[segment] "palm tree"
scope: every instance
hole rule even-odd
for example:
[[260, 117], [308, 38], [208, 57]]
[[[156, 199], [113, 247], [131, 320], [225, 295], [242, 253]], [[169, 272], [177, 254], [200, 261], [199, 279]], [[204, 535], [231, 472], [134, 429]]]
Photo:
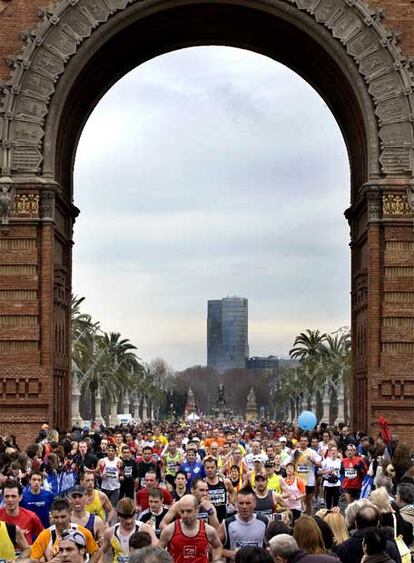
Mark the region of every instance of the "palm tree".
[[307, 329], [304, 333], [299, 334], [295, 339], [293, 347], [289, 352], [290, 357], [293, 359], [298, 359], [302, 361], [308, 358], [318, 358], [322, 351], [323, 351], [324, 343], [327, 337], [326, 333], [321, 333], [318, 329], [316, 330]]

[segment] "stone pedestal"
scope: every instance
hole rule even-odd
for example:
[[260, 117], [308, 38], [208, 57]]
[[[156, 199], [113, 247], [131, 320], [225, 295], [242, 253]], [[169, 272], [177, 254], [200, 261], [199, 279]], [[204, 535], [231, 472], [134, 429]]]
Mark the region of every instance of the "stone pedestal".
[[130, 411], [130, 399], [128, 393], [125, 393], [123, 399], [122, 404], [123, 414], [128, 414]]
[[339, 381], [337, 388], [337, 395], [338, 409], [337, 416], [334, 422], [335, 425], [345, 422], [344, 405], [344, 390], [343, 383]]
[[118, 422], [117, 415], [117, 402], [114, 398], [111, 404], [110, 418], [109, 421], [110, 426], [116, 426]]
[[100, 392], [100, 390], [98, 389], [95, 396], [95, 421], [98, 425], [105, 424], [104, 417], [103, 419], [102, 412], [102, 398]]
[[72, 426], [82, 426], [83, 421], [80, 415], [79, 405], [80, 397], [80, 391], [77, 380], [76, 375], [73, 375], [72, 380], [72, 417], [71, 422], [72, 420]]
[[330, 404], [329, 389], [329, 385], [325, 383], [324, 388], [324, 392], [322, 400], [323, 408], [323, 413], [320, 422], [329, 424], [329, 416]]
[[144, 398], [142, 402], [142, 421], [145, 422], [148, 420], [147, 406], [148, 408], [147, 400]]
[[133, 400], [133, 417], [136, 422], [139, 423], [141, 422], [140, 415], [140, 401], [138, 395], [136, 395]]

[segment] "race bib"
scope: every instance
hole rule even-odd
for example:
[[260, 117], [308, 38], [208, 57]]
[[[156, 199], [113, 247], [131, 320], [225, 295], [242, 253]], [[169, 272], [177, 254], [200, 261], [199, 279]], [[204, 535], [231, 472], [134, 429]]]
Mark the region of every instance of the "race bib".
[[126, 466], [124, 470], [124, 476], [128, 478], [132, 476], [132, 466]]
[[345, 469], [344, 475], [345, 473], [345, 478], [352, 479], [358, 478], [357, 477], [357, 470], [354, 468], [347, 468], [349, 469]]
[[308, 473], [309, 471], [309, 466], [306, 464], [299, 464], [297, 467], [297, 472], [300, 473]]
[[245, 547], [261, 547], [261, 546], [258, 541], [244, 541], [240, 540], [235, 542], [235, 549], [239, 549]]
[[212, 504], [215, 505], [221, 505], [225, 504], [226, 500], [226, 495], [224, 490], [222, 489], [218, 489], [220, 490], [213, 490], [209, 491], [209, 498]]

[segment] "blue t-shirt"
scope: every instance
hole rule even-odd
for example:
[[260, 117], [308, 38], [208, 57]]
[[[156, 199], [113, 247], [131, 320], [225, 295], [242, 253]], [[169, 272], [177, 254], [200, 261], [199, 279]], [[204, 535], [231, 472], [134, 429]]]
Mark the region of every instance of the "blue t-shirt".
[[54, 499], [54, 495], [49, 491], [42, 489], [40, 490], [39, 494], [33, 494], [29, 488], [24, 490], [22, 500], [19, 505], [24, 508], [33, 511], [39, 517], [45, 529], [50, 526], [49, 519], [49, 514], [51, 505]]
[[186, 473], [188, 482], [188, 487], [191, 487], [192, 481], [196, 478], [200, 478], [205, 479], [206, 475], [203, 464], [197, 461], [190, 463], [186, 461], [181, 465], [180, 470]]

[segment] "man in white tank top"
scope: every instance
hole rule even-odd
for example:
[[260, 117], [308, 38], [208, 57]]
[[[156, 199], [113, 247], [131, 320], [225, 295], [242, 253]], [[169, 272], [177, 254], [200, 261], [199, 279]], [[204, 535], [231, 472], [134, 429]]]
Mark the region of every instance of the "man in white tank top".
[[97, 470], [101, 477], [101, 489], [107, 496], [111, 502], [112, 506], [116, 507], [119, 499], [120, 487], [120, 473], [122, 469], [122, 462], [116, 455], [116, 446], [110, 443], [107, 447], [107, 456], [98, 461]]

